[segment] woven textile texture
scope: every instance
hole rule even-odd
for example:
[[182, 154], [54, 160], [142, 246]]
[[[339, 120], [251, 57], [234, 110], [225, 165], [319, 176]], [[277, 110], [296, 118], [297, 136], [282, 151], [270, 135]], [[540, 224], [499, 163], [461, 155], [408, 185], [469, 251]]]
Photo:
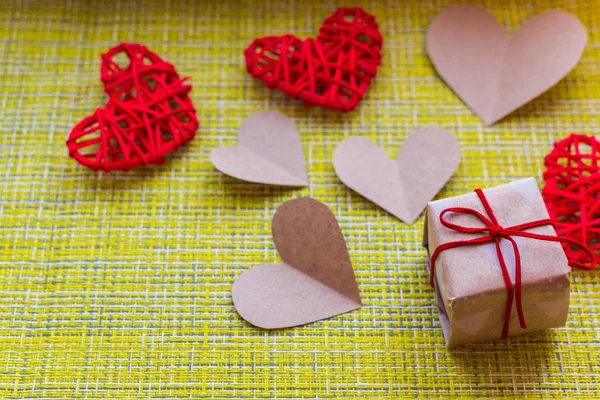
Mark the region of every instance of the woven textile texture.
[[[486, 128], [437, 76], [424, 51], [426, 25], [449, 4], [441, 0], [372, 1], [359, 4], [376, 17], [384, 39], [382, 66], [358, 109], [348, 115], [320, 108], [308, 108], [248, 76], [242, 52], [254, 38], [291, 32], [301, 38], [316, 35], [323, 20], [339, 6], [358, 5], [327, 0], [247, 1], [58, 0], [34, 1], [5, 0], [0, 8], [0, 332], [0, 398], [244, 399], [407, 398], [600, 398], [600, 271], [573, 271], [569, 324], [564, 328], [449, 351], [445, 348], [424, 265], [425, 252], [420, 245], [423, 217], [413, 225], [405, 225], [342, 185], [330, 164], [335, 145], [348, 136], [363, 135], [379, 143], [392, 156], [410, 132], [421, 125], [438, 124], [454, 132], [463, 148], [461, 167], [437, 198], [534, 175], [542, 185], [543, 158], [554, 142], [572, 132], [600, 134], [600, 5], [598, 0], [487, 0], [484, 5], [512, 32], [530, 16], [555, 7], [575, 13], [589, 30], [589, 41], [579, 65], [554, 88], [494, 126]], [[123, 173], [94, 173], [68, 158], [65, 141], [72, 126], [106, 102], [99, 77], [100, 54], [122, 41], [141, 42], [175, 65], [181, 76], [191, 76], [200, 125], [196, 138], [169, 156], [166, 163]], [[270, 219], [281, 202], [301, 196], [311, 196], [327, 204], [337, 216], [346, 239], [365, 306], [360, 310], [303, 327], [272, 332], [255, 329], [240, 319], [232, 305], [230, 287], [236, 276], [252, 266], [279, 261], [271, 240]], [[236, 128], [253, 112], [277, 108], [294, 119], [302, 135], [311, 186], [300, 190], [261, 186], [234, 180], [214, 170], [208, 159], [212, 147], [236, 143]]]

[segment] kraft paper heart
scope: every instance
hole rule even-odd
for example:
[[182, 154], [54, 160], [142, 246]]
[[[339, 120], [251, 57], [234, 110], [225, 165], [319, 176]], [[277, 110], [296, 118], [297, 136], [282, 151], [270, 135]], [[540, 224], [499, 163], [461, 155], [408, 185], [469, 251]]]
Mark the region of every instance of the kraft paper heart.
[[238, 132], [238, 147], [221, 146], [214, 149], [211, 154], [211, 161], [216, 168], [226, 174], [239, 179], [251, 182], [273, 185], [296, 186], [308, 186], [308, 180], [302, 144], [298, 130], [292, 121], [285, 115], [277, 111], [264, 111], [253, 114], [245, 120]]
[[532, 18], [525, 23], [510, 37], [506, 35], [502, 26], [482, 7], [470, 5], [459, 5], [448, 9], [436, 17], [430, 25], [427, 35], [427, 49], [430, 59], [442, 78], [454, 91], [486, 124], [491, 125], [549, 89], [562, 79], [577, 63], [581, 56], [587, 40], [586, 29], [574, 15], [560, 11], [549, 11]]
[[257, 266], [241, 274], [234, 283], [232, 289], [233, 302], [241, 318], [258, 327], [268, 329], [284, 328], [306, 324], [360, 308], [362, 304], [351, 262], [342, 232], [332, 212], [323, 204], [311, 198], [302, 198], [285, 202], [277, 211], [273, 219], [272, 228], [273, 240], [284, 264]]
[[391, 160], [378, 145], [363, 137], [352, 137], [341, 142], [334, 152], [333, 163], [336, 173], [344, 184], [381, 207], [399, 219], [410, 224], [414, 222], [429, 202], [452, 176], [460, 164], [460, 148], [457, 140], [450, 132], [435, 126], [429, 126], [415, 131], [406, 139], [401, 149], [398, 150], [396, 160]]

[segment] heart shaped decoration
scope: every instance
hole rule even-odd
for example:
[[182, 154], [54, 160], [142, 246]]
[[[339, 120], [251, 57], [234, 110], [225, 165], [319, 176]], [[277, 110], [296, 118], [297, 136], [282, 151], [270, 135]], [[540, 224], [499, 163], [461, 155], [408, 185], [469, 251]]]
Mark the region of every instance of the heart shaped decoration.
[[352, 137], [340, 143], [334, 152], [333, 164], [338, 177], [349, 187], [381, 207], [399, 219], [410, 224], [414, 222], [429, 202], [452, 176], [460, 163], [460, 148], [457, 140], [451, 133], [439, 127], [430, 126], [415, 131], [407, 137], [401, 149], [398, 150], [396, 160], [391, 160], [378, 145], [363, 137]]
[[[579, 134], [573, 134], [555, 143], [553, 149], [545, 158], [546, 170], [543, 175], [546, 184], [542, 191], [543, 197], [550, 216], [555, 222], [555, 227], [558, 235], [586, 244], [595, 255], [597, 264], [600, 264], [600, 142], [596, 137]], [[581, 248], [563, 244], [566, 255], [571, 260], [585, 262], [586, 257]]]
[[[193, 105], [189, 96], [191, 86], [185, 84], [185, 79], [180, 78], [172, 64], [166, 62], [142, 45], [123, 43], [102, 54], [101, 77], [105, 91], [109, 98], [106, 105], [81, 121], [73, 128], [67, 141], [69, 155], [81, 164], [96, 171], [129, 170], [134, 167], [153, 163], [160, 164], [164, 162], [164, 156], [193, 138], [199, 125]], [[128, 64], [124, 69], [118, 65], [117, 58], [127, 56]]]
[[343, 235], [332, 212], [323, 204], [311, 198], [301, 198], [285, 202], [277, 211], [273, 219], [272, 228], [273, 240], [284, 264], [257, 266], [241, 274], [232, 286], [232, 295], [234, 304], [241, 317], [258, 328], [275, 329], [301, 325], [327, 318], [354, 310], [362, 306], [360, 295]]
[[261, 79], [269, 88], [281, 90], [291, 97], [301, 99], [308, 106], [318, 105], [346, 112], [351, 111], [357, 106], [375, 75], [381, 62], [382, 38], [375, 20], [371, 15], [358, 8], [341, 8], [325, 20], [316, 39], [301, 40], [292, 35], [274, 36], [256, 39], [245, 51], [247, 70], [253, 77]]
[[460, 5], [449, 8], [434, 19], [427, 32], [427, 51], [434, 66], [442, 78], [454, 91], [486, 124], [490, 125], [537, 97], [560, 81], [577, 63], [581, 56], [587, 40], [585, 28], [575, 16], [561, 11], [549, 11], [531, 18], [513, 36], [507, 37], [503, 28], [482, 6]]
[[253, 114], [245, 120], [238, 132], [238, 147], [220, 146], [211, 151], [211, 161], [216, 168], [227, 175], [246, 181], [274, 185], [297, 186], [308, 186], [308, 180], [302, 145], [299, 132], [291, 119], [277, 111], [264, 111]]

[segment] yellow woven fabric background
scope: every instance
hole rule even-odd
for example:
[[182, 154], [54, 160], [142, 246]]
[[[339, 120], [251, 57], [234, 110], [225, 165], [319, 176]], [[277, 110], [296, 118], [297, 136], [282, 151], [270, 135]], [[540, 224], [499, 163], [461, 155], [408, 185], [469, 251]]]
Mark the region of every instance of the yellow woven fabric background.
[[[556, 87], [491, 128], [484, 126], [436, 75], [424, 50], [425, 30], [432, 18], [449, 5], [444, 1], [371, 1], [360, 4], [377, 18], [384, 38], [383, 65], [358, 110], [347, 115], [318, 108], [309, 109], [254, 80], [246, 73], [242, 52], [254, 37], [291, 32], [301, 37], [315, 35], [323, 19], [343, 4], [328, 0], [248, 1], [33, 1], [7, 0], [0, 10], [0, 398], [208, 398], [213, 399], [320, 398], [600, 398], [600, 271], [573, 273], [570, 317], [565, 328], [449, 351], [445, 348], [423, 262], [425, 253], [420, 244], [423, 218], [410, 227], [346, 188], [336, 177], [330, 160], [337, 143], [352, 135], [364, 135], [382, 145], [391, 156], [414, 128], [438, 123], [457, 135], [463, 150], [460, 169], [438, 197], [446, 197], [528, 176], [541, 179], [543, 157], [555, 141], [574, 131], [593, 134], [600, 133], [600, 5], [598, 1], [490, 0], [483, 3], [511, 32], [534, 14], [557, 7], [576, 14], [589, 30], [589, 42], [579, 65]], [[174, 64], [181, 75], [190, 76], [201, 127], [195, 140], [169, 156], [167, 164], [121, 173], [93, 173], [68, 158], [64, 143], [72, 125], [105, 102], [99, 78], [99, 54], [121, 41], [141, 42]], [[230, 288], [236, 276], [250, 267], [279, 260], [271, 240], [271, 216], [283, 201], [309, 195], [327, 204], [338, 218], [350, 251], [365, 306], [358, 311], [302, 327], [274, 332], [257, 330], [240, 319], [231, 302]], [[311, 187], [290, 189], [249, 184], [222, 175], [208, 162], [211, 149], [220, 144], [236, 144], [236, 128], [253, 112], [276, 108], [293, 118], [302, 135]]]

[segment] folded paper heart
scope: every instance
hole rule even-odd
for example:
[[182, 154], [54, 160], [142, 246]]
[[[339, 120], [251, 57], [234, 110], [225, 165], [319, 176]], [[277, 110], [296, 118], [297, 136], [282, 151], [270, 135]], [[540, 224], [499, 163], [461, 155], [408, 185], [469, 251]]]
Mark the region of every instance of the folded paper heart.
[[351, 111], [358, 105], [376, 73], [381, 61], [382, 38], [377, 25], [373, 17], [359, 8], [341, 8], [325, 20], [316, 39], [301, 40], [292, 35], [274, 36], [255, 39], [245, 51], [247, 70], [254, 77], [260, 79], [271, 89], [277, 88], [291, 97], [301, 99], [308, 106], [318, 105], [346, 112]]
[[410, 224], [414, 222], [429, 202], [452, 176], [460, 164], [460, 147], [454, 135], [440, 127], [430, 126], [415, 131], [407, 138], [397, 154], [396, 160], [391, 160], [378, 145], [363, 137], [353, 137], [345, 140], [339, 144], [334, 153], [333, 164], [338, 177], [349, 187], [403, 221]]
[[311, 198], [302, 198], [289, 201], [280, 206], [273, 219], [272, 228], [273, 240], [284, 264], [257, 266], [241, 274], [232, 286], [232, 295], [234, 304], [241, 317], [257, 327], [268, 329], [284, 328], [306, 324], [360, 308], [362, 304], [351, 262], [342, 232], [332, 212], [323, 204]]
[[[134, 167], [150, 164], [162, 164], [165, 160], [164, 156], [193, 138], [199, 125], [193, 105], [189, 96], [191, 86], [185, 84], [185, 78], [180, 78], [173, 65], [166, 62], [142, 45], [123, 43], [102, 54], [101, 77], [108, 99], [107, 104], [79, 122], [72, 130], [67, 141], [69, 155], [82, 165], [97, 171], [129, 170]], [[118, 57], [127, 57], [127, 66], [123, 68], [118, 63]]]
[[296, 186], [308, 186], [308, 180], [302, 145], [299, 132], [293, 122], [285, 115], [276, 111], [264, 111], [253, 114], [245, 120], [238, 132], [238, 147], [220, 146], [212, 150], [210, 158], [215, 168], [228, 175], [246, 181], [273, 185]]
[[441, 77], [454, 91], [486, 124], [491, 125], [549, 89], [562, 79], [577, 63], [581, 56], [587, 40], [585, 28], [575, 16], [561, 11], [549, 11], [531, 18], [512, 36], [506, 36], [503, 27], [482, 7], [470, 5], [458, 5], [444, 11], [433, 20], [427, 32], [427, 50], [433, 64]]

